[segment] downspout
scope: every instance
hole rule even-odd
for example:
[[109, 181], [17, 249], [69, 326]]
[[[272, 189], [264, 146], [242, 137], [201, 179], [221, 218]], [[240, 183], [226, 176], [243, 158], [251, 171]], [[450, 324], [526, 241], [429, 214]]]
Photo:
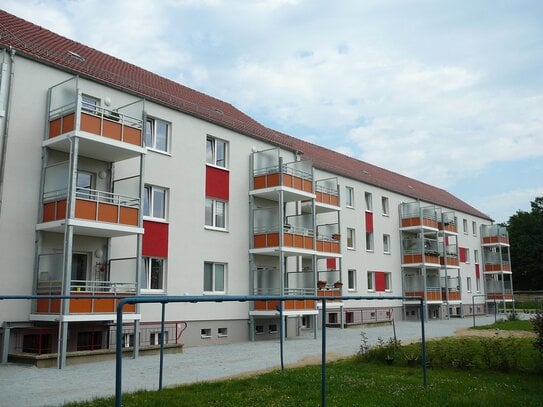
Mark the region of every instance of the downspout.
[[[6, 100], [4, 125], [2, 131], [2, 142], [0, 160], [0, 217], [2, 210], [2, 202], [5, 167], [7, 152], [7, 145], [9, 126], [9, 120], [11, 112], [11, 97], [13, 90], [13, 81], [15, 70], [15, 50], [10, 46], [10, 70], [9, 83]], [[5, 62], [3, 62], [1, 67], [2, 71], [0, 87], [0, 97], [3, 97], [4, 87], [4, 75], [6, 68]]]

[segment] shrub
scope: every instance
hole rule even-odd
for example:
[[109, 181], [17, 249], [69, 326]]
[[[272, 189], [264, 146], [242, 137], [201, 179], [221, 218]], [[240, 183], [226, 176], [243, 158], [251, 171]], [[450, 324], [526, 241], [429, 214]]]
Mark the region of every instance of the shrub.
[[537, 312], [536, 314], [531, 320], [535, 332], [537, 336], [534, 345], [542, 354], [543, 352], [543, 313], [541, 312]]

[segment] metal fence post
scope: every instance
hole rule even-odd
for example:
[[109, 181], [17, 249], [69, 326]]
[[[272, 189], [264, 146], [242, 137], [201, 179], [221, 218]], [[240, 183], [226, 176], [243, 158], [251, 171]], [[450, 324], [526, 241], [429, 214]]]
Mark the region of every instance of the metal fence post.
[[324, 407], [326, 406], [326, 301], [325, 297], [322, 297], [322, 311], [323, 315], [322, 320], [322, 351], [321, 358], [322, 356], [321, 363], [321, 406]]
[[160, 357], [159, 380], [159, 390], [163, 389], [162, 388], [163, 380], [163, 369], [164, 349], [164, 345], [165, 323], [165, 309], [166, 303], [162, 302], [161, 326], [160, 347]]

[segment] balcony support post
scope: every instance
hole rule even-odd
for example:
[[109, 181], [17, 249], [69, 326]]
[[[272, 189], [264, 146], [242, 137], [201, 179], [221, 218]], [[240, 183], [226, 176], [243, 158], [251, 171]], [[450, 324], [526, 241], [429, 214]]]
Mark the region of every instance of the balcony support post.
[[11, 333], [11, 329], [8, 322], [4, 322], [3, 325], [2, 347], [2, 352], [1, 353], [2, 355], [0, 363], [3, 364], [7, 364], [8, 362], [9, 344]]

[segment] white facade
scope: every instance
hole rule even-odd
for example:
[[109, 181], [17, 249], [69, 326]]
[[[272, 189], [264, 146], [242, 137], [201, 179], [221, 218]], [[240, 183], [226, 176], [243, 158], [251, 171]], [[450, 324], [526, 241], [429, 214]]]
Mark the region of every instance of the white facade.
[[[0, 257], [2, 261], [0, 295], [35, 295], [54, 274], [67, 294], [81, 294], [101, 286], [130, 295], [203, 295], [207, 294], [248, 295], [264, 290], [277, 294], [296, 289], [311, 294], [331, 292], [344, 295], [403, 296], [405, 270], [425, 267], [404, 264], [402, 241], [405, 237], [399, 210], [402, 203], [414, 202], [416, 198], [305, 164], [312, 175], [310, 191], [285, 190], [283, 184], [258, 190], [255, 186], [253, 155], [279, 147], [258, 137], [252, 137], [119, 89], [94, 81], [4, 50], [0, 94], [4, 112], [0, 122], [0, 146], [3, 150], [0, 219]], [[112, 347], [114, 308], [95, 301], [91, 308], [57, 310], [52, 302], [0, 301], [0, 321], [4, 327], [4, 348], [11, 354], [31, 349], [35, 335], [50, 335], [40, 353], [57, 352], [57, 342], [63, 342], [67, 351]], [[268, 304], [231, 303], [171, 304], [167, 306], [168, 343], [176, 339], [190, 346], [277, 337], [278, 315]], [[491, 220], [437, 205], [439, 213], [452, 211], [457, 220], [454, 239], [468, 257], [452, 270], [459, 278], [460, 299], [447, 303], [440, 294], [434, 305], [440, 309], [437, 314], [428, 311], [427, 317], [447, 318], [485, 311], [484, 268], [477, 272], [475, 264], [483, 262], [481, 225], [491, 225]], [[96, 134], [77, 128], [65, 140], [72, 153], [60, 144], [63, 134], [51, 138], [50, 108], [55, 104], [48, 89], [65, 82], [55, 89], [72, 89], [77, 114], [84, 114], [90, 100], [97, 102], [90, 115], [101, 116], [101, 123], [118, 123], [119, 119], [103, 118], [122, 106], [139, 120], [142, 140], [152, 143], [152, 147], [107, 140], [103, 128]], [[98, 199], [91, 192], [112, 194], [104, 204], [131, 195], [137, 202], [136, 224], [74, 219], [75, 226], [68, 232], [69, 215], [46, 219], [46, 195], [58, 186], [69, 185], [70, 168], [79, 173], [73, 196], [87, 203]], [[368, 323], [408, 316], [403, 300], [347, 301], [330, 306], [326, 323]], [[158, 305], [143, 305], [127, 315], [127, 347], [134, 328], [142, 328], [142, 343], [155, 344], [161, 309]], [[287, 308], [287, 336], [301, 335], [303, 329], [317, 328], [318, 302]], [[277, 254], [271, 253], [273, 244], [255, 245], [256, 227], [276, 227], [282, 240], [297, 227], [303, 228], [309, 246], [278, 244]], [[319, 203], [315, 185], [326, 179], [339, 190], [338, 206]], [[338, 252], [317, 249], [317, 242], [325, 235], [334, 236], [326, 242], [339, 243]], [[276, 150], [286, 164], [300, 160], [298, 152], [283, 148]], [[149, 213], [143, 213], [146, 194], [151, 193]], [[65, 326], [64, 341], [58, 334], [59, 321]], [[210, 207], [211, 224], [206, 225], [206, 204]], [[323, 291], [316, 286], [321, 279], [327, 280]], [[212, 148], [214, 163], [209, 164], [208, 148]], [[78, 138], [81, 150], [73, 150], [74, 140]], [[337, 280], [344, 284], [337, 289], [330, 286]], [[436, 241], [445, 239], [435, 229]], [[317, 223], [302, 224], [313, 216]], [[473, 294], [478, 308], [471, 310]], [[434, 203], [420, 201], [420, 208]], [[504, 292], [498, 300], [509, 301]], [[259, 273], [268, 273], [267, 277], [254, 277]], [[503, 267], [493, 271], [503, 275]], [[167, 139], [160, 138], [166, 128]]]

